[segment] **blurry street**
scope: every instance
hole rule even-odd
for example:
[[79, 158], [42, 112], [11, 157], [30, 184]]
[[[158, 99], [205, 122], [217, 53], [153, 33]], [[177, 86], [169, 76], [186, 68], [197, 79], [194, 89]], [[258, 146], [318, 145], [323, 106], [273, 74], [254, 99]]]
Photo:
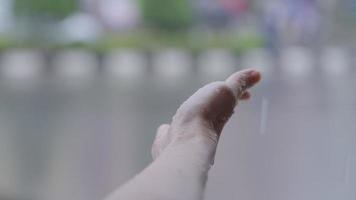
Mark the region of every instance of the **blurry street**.
[[163, 123], [169, 123], [179, 105], [199, 88], [212, 81], [223, 80], [233, 72], [250, 67], [259, 69], [263, 76], [262, 83], [252, 90], [252, 100], [241, 102], [224, 130], [218, 148], [215, 163], [210, 172], [206, 192], [206, 200], [356, 200], [356, 0], [100, 0], [0, 0], [0, 200], [100, 200], [143, 169], [151, 162], [151, 147], [157, 127]]
[[225, 129], [218, 150], [215, 164], [210, 174], [207, 191], [207, 200], [224, 199], [274, 200], [279, 199], [297, 200], [334, 199], [352, 200], [356, 198], [356, 172], [355, 120], [356, 116], [355, 67], [355, 51], [349, 48], [337, 47], [326, 47], [321, 52], [302, 47], [288, 47], [277, 58], [262, 49], [255, 49], [237, 57], [225, 50], [213, 49], [194, 57], [180, 49], [169, 49], [148, 55], [136, 50], [122, 50], [99, 56], [88, 51], [73, 50], [47, 55], [40, 51], [16, 50], [1, 53], [0, 116], [0, 192], [5, 196], [17, 196], [19, 200], [33, 199], [58, 200], [100, 200], [112, 190], [141, 170], [151, 161], [150, 148], [157, 127], [162, 123], [169, 122], [177, 107], [199, 87], [213, 80], [221, 80], [232, 72], [242, 69], [238, 66], [252, 66], [260, 69], [264, 76], [262, 84], [254, 89], [251, 101], [241, 103]]

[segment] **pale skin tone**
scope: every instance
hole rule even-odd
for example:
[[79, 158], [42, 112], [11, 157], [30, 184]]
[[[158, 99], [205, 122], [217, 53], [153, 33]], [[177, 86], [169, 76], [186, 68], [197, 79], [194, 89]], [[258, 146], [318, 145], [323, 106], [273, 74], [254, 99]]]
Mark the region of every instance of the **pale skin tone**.
[[233, 113], [236, 106], [240, 100], [247, 100], [251, 96], [248, 90], [250, 88], [260, 81], [261, 76], [258, 71], [251, 69], [247, 69], [233, 74], [224, 81], [213, 82], [201, 88], [189, 98], [179, 107], [170, 124], [163, 124], [158, 128], [157, 133], [152, 149], [152, 154], [154, 161], [145, 169], [128, 182], [111, 194], [106, 200], [202, 200], [209, 170], [213, 163], [216, 149], [223, 128], [226, 123]]

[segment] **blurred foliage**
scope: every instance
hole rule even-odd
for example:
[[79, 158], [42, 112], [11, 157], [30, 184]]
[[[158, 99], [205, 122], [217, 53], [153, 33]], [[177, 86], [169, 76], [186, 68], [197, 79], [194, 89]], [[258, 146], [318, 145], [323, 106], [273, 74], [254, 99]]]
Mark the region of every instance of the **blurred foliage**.
[[140, 0], [141, 10], [142, 8], [143, 17], [146, 23], [154, 27], [165, 30], [181, 30], [187, 28], [192, 23], [193, 17], [193, 11], [191, 1], [187, 0]]
[[175, 33], [171, 34], [167, 33], [146, 31], [132, 33], [107, 35], [95, 43], [72, 43], [68, 44], [41, 42], [26, 42], [28, 43], [21, 42], [7, 38], [0, 39], [0, 50], [16, 47], [27, 48], [59, 49], [68, 48], [78, 48], [90, 50], [99, 53], [104, 53], [114, 49], [123, 48], [130, 48], [141, 49], [148, 52], [152, 52], [164, 48], [178, 48], [185, 49], [195, 54], [210, 48], [221, 48], [228, 49], [237, 54], [243, 53], [253, 48], [264, 47], [264, 42], [261, 36], [254, 34], [218, 34], [214, 35], [201, 33]]
[[332, 13], [332, 17], [329, 17], [328, 23], [332, 30], [328, 30], [333, 34], [333, 39], [328, 41], [331, 43], [340, 43], [348, 45], [355, 44], [356, 34], [356, 1], [352, 0], [343, 0], [345, 1], [340, 1], [334, 9], [336, 10]]
[[105, 51], [117, 48], [136, 48], [143, 49], [147, 51], [153, 51], [168, 47], [170, 47], [186, 49], [194, 53], [198, 53], [210, 48], [222, 48], [229, 49], [238, 54], [245, 52], [253, 48], [262, 47], [264, 44], [262, 37], [254, 34], [245, 35], [233, 34], [229, 34], [219, 35], [221, 34], [212, 35], [200, 33], [174, 33], [176, 34], [169, 33], [143, 32], [135, 34], [115, 35], [106, 37], [101, 41], [97, 47], [98, 50]]
[[0, 51], [11, 47], [14, 46], [15, 46], [14, 43], [10, 38], [2, 36], [1, 34], [0, 37]]
[[24, 17], [28, 17], [38, 19], [45, 19], [56, 20], [61, 19], [69, 15], [76, 10], [77, 6], [77, 1], [75, 0], [14, 0], [14, 12], [16, 16]]
[[344, 19], [342, 20], [353, 25], [355, 25], [356, 15], [356, 1], [354, 0], [344, 0], [346, 1], [342, 4], [341, 5], [338, 11], [340, 16]]

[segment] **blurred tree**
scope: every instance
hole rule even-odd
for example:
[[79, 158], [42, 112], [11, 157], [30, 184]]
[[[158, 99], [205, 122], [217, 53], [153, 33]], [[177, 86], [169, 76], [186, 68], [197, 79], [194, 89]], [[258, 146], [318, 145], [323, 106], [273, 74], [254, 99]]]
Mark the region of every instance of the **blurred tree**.
[[190, 0], [140, 0], [143, 16], [146, 23], [155, 27], [165, 30], [179, 30], [188, 28], [192, 22], [193, 16], [193, 11], [192, 6]]
[[16, 16], [22, 17], [39, 18], [43, 18], [49, 20], [56, 20], [64, 18], [70, 14], [76, 9], [77, 5], [77, 4], [76, 0], [14, 0], [14, 12]]
[[13, 0], [13, 12], [16, 18], [14, 26], [16, 31], [13, 32], [13, 36], [16, 37], [16, 41], [21, 43], [25, 43], [30, 45], [34, 45], [45, 44], [46, 42], [53, 41], [61, 36], [54, 34], [61, 30], [58, 22], [75, 12], [77, 8], [77, 0]]

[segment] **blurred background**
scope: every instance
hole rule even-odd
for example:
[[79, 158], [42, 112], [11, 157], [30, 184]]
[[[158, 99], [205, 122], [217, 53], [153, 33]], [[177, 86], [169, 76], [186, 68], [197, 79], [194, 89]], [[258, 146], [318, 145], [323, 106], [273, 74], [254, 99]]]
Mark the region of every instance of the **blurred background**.
[[160, 124], [169, 122], [177, 107], [198, 88], [208, 82], [225, 78], [232, 72], [249, 67], [259, 68], [264, 76], [262, 83], [254, 89], [251, 101], [242, 103], [224, 130], [218, 150], [215, 164], [210, 173], [206, 194], [206, 200], [224, 199], [255, 200], [356, 200], [356, 194], [356, 47], [356, 0], [106, 0], [0, 0], [0, 200], [97, 200], [103, 198], [150, 163], [150, 149], [157, 128]]

